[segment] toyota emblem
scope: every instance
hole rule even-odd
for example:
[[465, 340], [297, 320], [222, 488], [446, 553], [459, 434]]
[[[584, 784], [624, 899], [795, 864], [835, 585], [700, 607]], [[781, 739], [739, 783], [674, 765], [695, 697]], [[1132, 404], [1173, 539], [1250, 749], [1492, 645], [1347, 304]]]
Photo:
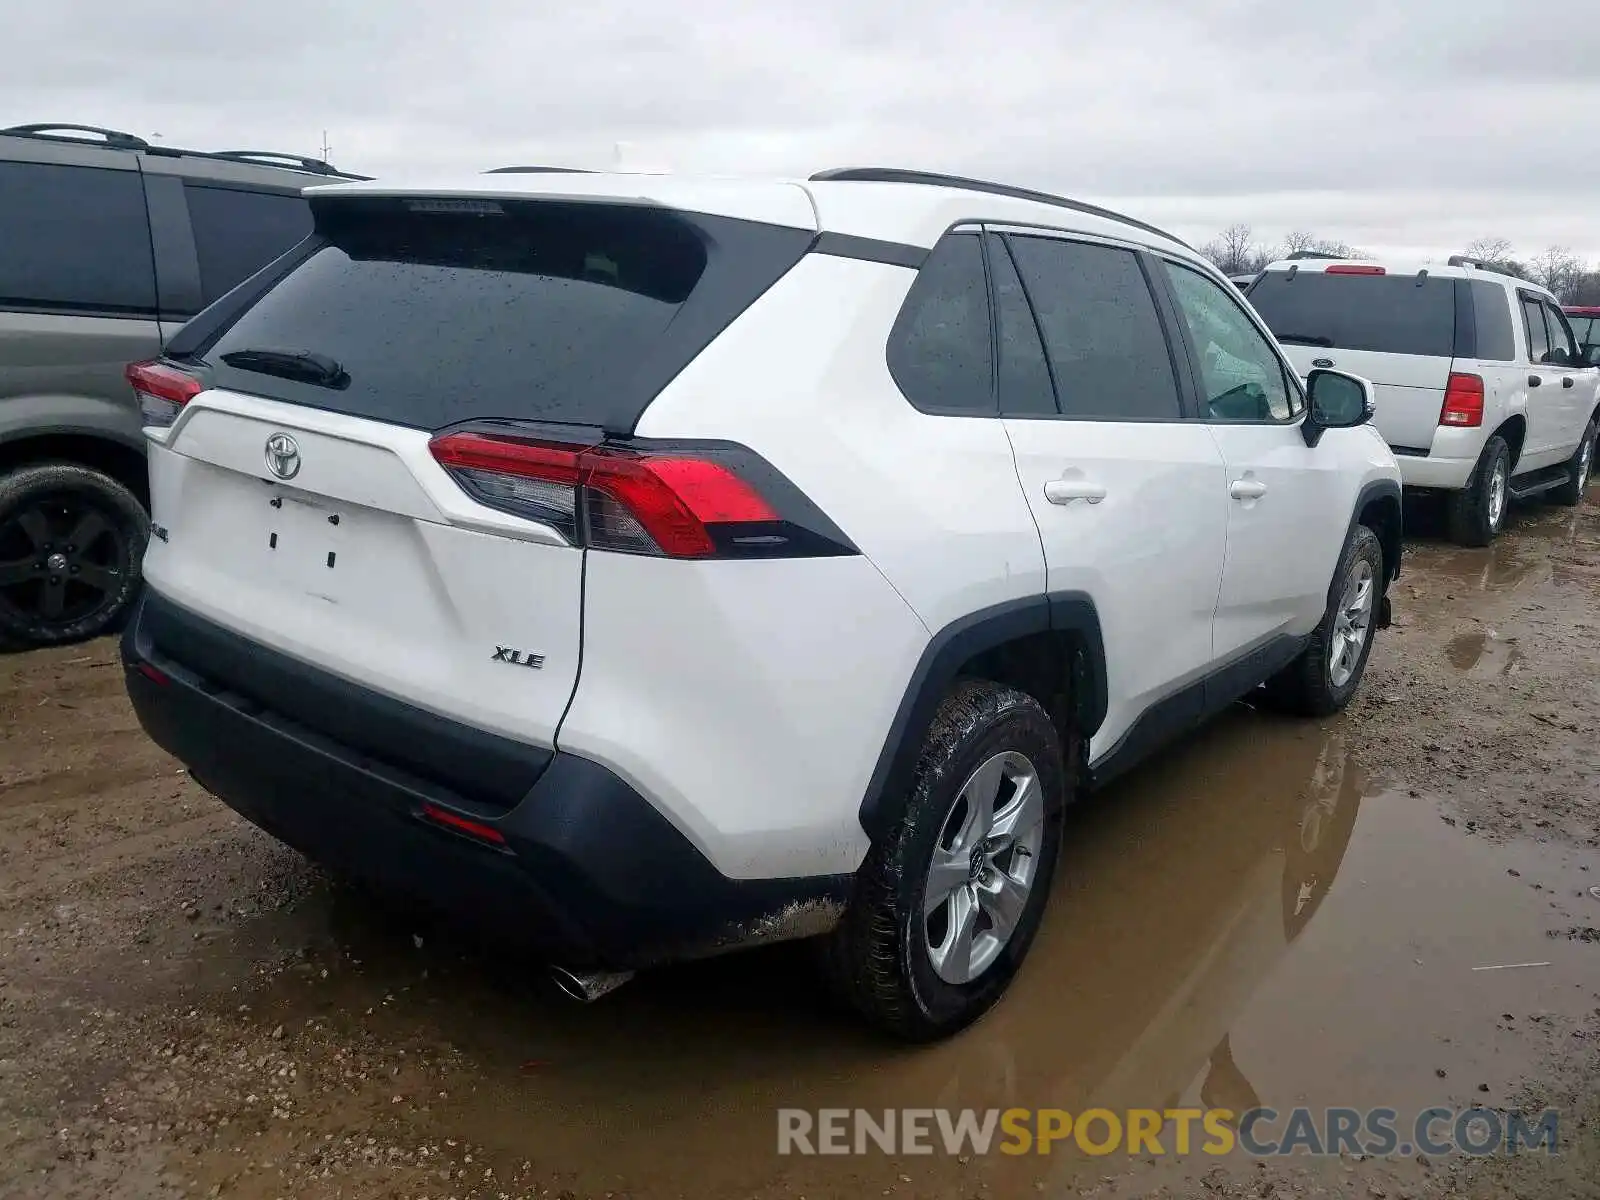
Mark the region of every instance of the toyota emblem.
[[265, 447], [265, 458], [267, 466], [273, 475], [284, 480], [293, 479], [297, 474], [301, 465], [301, 457], [298, 445], [292, 436], [282, 432], [274, 434], [268, 438]]

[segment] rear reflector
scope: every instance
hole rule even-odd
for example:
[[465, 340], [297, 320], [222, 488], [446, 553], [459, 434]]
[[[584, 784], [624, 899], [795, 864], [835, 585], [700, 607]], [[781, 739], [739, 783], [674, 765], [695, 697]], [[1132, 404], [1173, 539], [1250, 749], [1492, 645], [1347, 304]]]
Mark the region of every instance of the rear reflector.
[[1482, 425], [1484, 411], [1484, 386], [1482, 378], [1476, 375], [1463, 373], [1452, 373], [1449, 378], [1439, 421], [1440, 426], [1461, 427], [1477, 427]]
[[427, 821], [482, 842], [501, 847], [506, 846], [506, 839], [500, 831], [491, 826], [459, 815], [431, 802], [424, 802], [420, 815]]
[[189, 374], [158, 359], [129, 364], [125, 369], [125, 377], [134, 389], [139, 401], [144, 425], [148, 427], [166, 427], [171, 425], [184, 404], [205, 389], [200, 381]]
[[438, 436], [431, 444], [432, 455], [480, 500], [556, 527], [572, 542], [592, 548], [683, 558], [710, 558], [719, 552], [713, 529], [779, 522], [775, 508], [749, 483], [724, 464], [690, 455], [644, 453], [613, 446], [585, 447], [471, 433]]
[[161, 686], [169, 686], [171, 682], [170, 677], [153, 665], [147, 662], [142, 661], [136, 664], [135, 669], [142, 675], [154, 683]]
[[1360, 275], [1386, 275], [1386, 269], [1381, 266], [1369, 265], [1340, 264], [1328, 266], [1325, 270], [1325, 274]]

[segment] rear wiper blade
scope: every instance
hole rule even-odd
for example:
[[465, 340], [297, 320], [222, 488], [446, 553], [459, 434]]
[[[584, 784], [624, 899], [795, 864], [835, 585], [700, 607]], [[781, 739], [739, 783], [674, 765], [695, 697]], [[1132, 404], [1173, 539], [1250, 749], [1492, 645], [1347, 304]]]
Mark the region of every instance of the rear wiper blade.
[[1330, 338], [1318, 336], [1292, 333], [1277, 333], [1276, 337], [1279, 342], [1292, 343], [1331, 348], [1334, 344]]
[[223, 354], [221, 360], [236, 369], [275, 376], [299, 382], [340, 390], [348, 387], [352, 380], [339, 362], [327, 356], [314, 353], [266, 349], [246, 348]]

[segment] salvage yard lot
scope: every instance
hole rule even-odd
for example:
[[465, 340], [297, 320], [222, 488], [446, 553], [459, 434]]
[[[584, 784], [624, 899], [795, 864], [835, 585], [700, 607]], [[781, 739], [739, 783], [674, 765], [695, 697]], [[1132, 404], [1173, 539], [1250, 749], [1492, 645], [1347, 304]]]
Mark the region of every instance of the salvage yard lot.
[[[739, 1197], [1101, 1195], [1514, 1195], [1598, 1196], [1594, 1098], [1600, 1071], [1600, 676], [1600, 506], [1525, 509], [1487, 551], [1414, 540], [1395, 594], [1396, 626], [1382, 635], [1351, 712], [1319, 727], [1237, 710], [1071, 814], [1059, 893], [1027, 967], [995, 1013], [951, 1043], [917, 1051], [886, 1045], [819, 1001], [801, 952], [788, 948], [662, 971], [585, 1008], [555, 996], [536, 964], [514, 963], [327, 877], [214, 802], [144, 738], [126, 704], [113, 642], [0, 659], [0, 1197], [407, 1196]], [[1560, 1160], [1252, 1164], [1108, 1159], [778, 1158], [776, 1108], [1157, 1106], [1211, 1104], [1564, 1107]], [[513, 914], [484, 913], [487, 934]]]

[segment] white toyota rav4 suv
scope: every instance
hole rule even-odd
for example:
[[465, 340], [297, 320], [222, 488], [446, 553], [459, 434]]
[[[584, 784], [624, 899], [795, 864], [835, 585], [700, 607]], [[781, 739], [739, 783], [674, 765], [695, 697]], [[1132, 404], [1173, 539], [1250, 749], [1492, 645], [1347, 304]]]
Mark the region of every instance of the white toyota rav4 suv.
[[1448, 493], [1449, 534], [1462, 545], [1485, 546], [1500, 532], [1510, 500], [1542, 495], [1569, 506], [1579, 504], [1589, 479], [1600, 403], [1600, 349], [1581, 351], [1553, 294], [1529, 282], [1481, 268], [1471, 260], [1456, 256], [1444, 266], [1363, 261], [1283, 261], [1270, 265], [1247, 291], [1300, 372], [1336, 366], [1372, 380], [1376, 393], [1375, 423], [1399, 459], [1406, 489]]
[[314, 235], [189, 324], [158, 360], [128, 369], [147, 416], [154, 512], [146, 595], [123, 640], [129, 690], [145, 728], [208, 788], [258, 825], [336, 870], [434, 903], [494, 939], [544, 954], [568, 990], [591, 999], [641, 967], [769, 941], [817, 936], [837, 987], [879, 1025], [914, 1040], [950, 1034], [993, 1005], [1024, 958], [1045, 908], [1067, 801], [1258, 686], [1302, 714], [1334, 713], [1356, 689], [1402, 555], [1399, 471], [1369, 422], [1369, 386], [1355, 376], [1313, 371], [1307, 391], [1226, 277], [1167, 234], [1092, 206], [988, 183], [865, 168], [782, 182], [549, 173], [471, 177], [442, 186], [313, 188]]

